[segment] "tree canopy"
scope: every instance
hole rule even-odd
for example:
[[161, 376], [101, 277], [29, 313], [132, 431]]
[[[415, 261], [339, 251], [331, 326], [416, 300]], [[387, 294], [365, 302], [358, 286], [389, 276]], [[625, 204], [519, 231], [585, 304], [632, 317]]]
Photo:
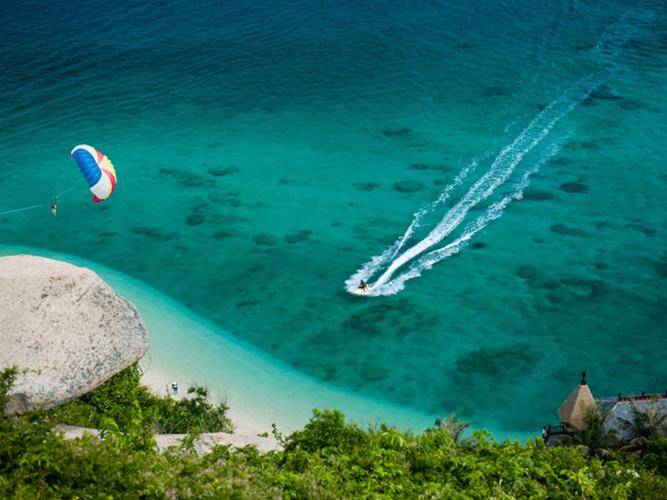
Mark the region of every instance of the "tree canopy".
[[[540, 440], [497, 442], [487, 431], [474, 431], [471, 437], [457, 443], [450, 426], [436, 426], [416, 435], [382, 425], [366, 429], [345, 420], [339, 411], [315, 411], [306, 427], [282, 439], [283, 450], [260, 454], [253, 446], [239, 449], [219, 445], [206, 455], [198, 455], [189, 444], [161, 453], [156, 448], [150, 432], [156, 424], [155, 397], [143, 391], [133, 370], [112, 381], [111, 385], [65, 409], [22, 416], [0, 418], [0, 498], [97, 498], [101, 497], [128, 498], [432, 498], [667, 498], [667, 439], [651, 441], [652, 448], [643, 455], [612, 449], [604, 460], [576, 446], [548, 447]], [[197, 392], [188, 407], [178, 407], [175, 418], [187, 427], [195, 420], [198, 432], [219, 424], [220, 408], [206, 403], [206, 393]], [[55, 423], [68, 417], [99, 422], [107, 430], [102, 438], [87, 437], [68, 441], [52, 430]], [[0, 408], [4, 405], [6, 393], [16, 373], [8, 369], [0, 375]], [[452, 417], [450, 421], [456, 430], [463, 424]]]

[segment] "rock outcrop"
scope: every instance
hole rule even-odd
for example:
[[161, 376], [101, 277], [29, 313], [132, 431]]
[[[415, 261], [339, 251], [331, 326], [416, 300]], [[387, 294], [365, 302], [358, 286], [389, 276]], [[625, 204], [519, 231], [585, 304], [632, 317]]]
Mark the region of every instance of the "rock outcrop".
[[148, 349], [147, 333], [139, 313], [131, 303], [117, 295], [102, 279], [89, 269], [50, 259], [27, 255], [0, 257], [0, 370], [14, 365], [21, 370], [9, 394], [10, 398], [6, 414], [18, 414], [38, 408], [48, 408], [59, 405], [90, 391], [142, 357]]

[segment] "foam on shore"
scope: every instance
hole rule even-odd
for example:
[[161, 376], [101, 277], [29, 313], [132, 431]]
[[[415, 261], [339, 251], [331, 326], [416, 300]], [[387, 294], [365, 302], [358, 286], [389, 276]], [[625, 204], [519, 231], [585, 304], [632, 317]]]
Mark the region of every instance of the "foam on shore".
[[207, 386], [215, 399], [226, 400], [230, 407], [229, 415], [241, 431], [258, 433], [271, 430], [271, 424], [275, 422], [281, 432], [293, 431], [303, 426], [311, 416], [313, 408], [336, 408], [342, 410], [347, 417], [363, 425], [383, 423], [418, 432], [432, 424], [435, 417], [340, 390], [328, 384], [317, 381], [266, 355], [257, 349], [238, 340], [162, 293], [133, 278], [93, 262], [73, 256], [27, 247], [0, 246], [0, 255], [26, 253], [62, 260], [94, 270], [122, 296], [135, 304], [144, 319], [149, 335], [151, 347], [142, 364], [146, 370], [143, 381], [155, 390], [164, 394], [171, 382], [177, 381], [181, 392], [189, 385], [196, 384]]

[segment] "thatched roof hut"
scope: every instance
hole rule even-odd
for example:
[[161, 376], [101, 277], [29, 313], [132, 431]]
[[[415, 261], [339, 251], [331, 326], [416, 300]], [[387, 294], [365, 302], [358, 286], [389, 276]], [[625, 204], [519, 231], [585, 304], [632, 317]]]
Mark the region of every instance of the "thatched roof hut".
[[568, 424], [578, 430], [584, 429], [585, 425], [583, 419], [584, 409], [589, 406], [597, 408], [596, 402], [585, 380], [585, 372], [583, 372], [581, 382], [571, 393], [558, 410], [558, 415], [562, 423]]

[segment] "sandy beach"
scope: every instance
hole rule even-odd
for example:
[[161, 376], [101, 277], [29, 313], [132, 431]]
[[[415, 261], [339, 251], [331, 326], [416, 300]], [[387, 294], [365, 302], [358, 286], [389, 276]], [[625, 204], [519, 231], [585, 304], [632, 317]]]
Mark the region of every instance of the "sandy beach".
[[211, 402], [225, 401], [229, 408], [228, 415], [235, 424], [237, 434], [253, 436], [271, 431], [274, 422], [281, 433], [289, 433], [303, 427], [311, 417], [313, 409], [338, 409], [344, 412], [347, 418], [365, 426], [383, 423], [418, 432], [433, 424], [436, 417], [362, 396], [313, 379], [270, 357], [260, 350], [241, 341], [209, 322], [199, 317], [187, 308], [160, 292], [131, 277], [90, 261], [76, 257], [33, 248], [0, 246], [0, 255], [23, 253], [40, 255], [91, 268], [119, 294], [134, 303], [144, 320], [149, 335], [150, 347], [140, 364], [144, 372], [142, 382], [158, 395], [167, 395], [171, 382], [177, 382], [180, 396], [187, 394], [187, 386], [196, 385], [207, 387]]
[[[181, 375], [170, 373], [146, 362], [140, 363], [142, 371], [141, 383], [149, 388], [154, 395], [163, 396], [167, 395], [176, 399], [187, 397], [187, 392], [190, 384], [179, 382]], [[252, 444], [258, 441], [270, 441], [272, 444], [276, 442], [272, 435], [270, 426], [267, 428], [263, 422], [255, 418], [254, 414], [248, 412], [244, 413], [241, 409], [230, 408], [226, 413], [234, 423], [234, 435], [237, 435], [246, 444]], [[176, 394], [171, 390], [171, 385], [174, 381], [178, 384], [178, 390]], [[221, 398], [212, 397], [208, 399], [213, 403], [219, 403]]]

